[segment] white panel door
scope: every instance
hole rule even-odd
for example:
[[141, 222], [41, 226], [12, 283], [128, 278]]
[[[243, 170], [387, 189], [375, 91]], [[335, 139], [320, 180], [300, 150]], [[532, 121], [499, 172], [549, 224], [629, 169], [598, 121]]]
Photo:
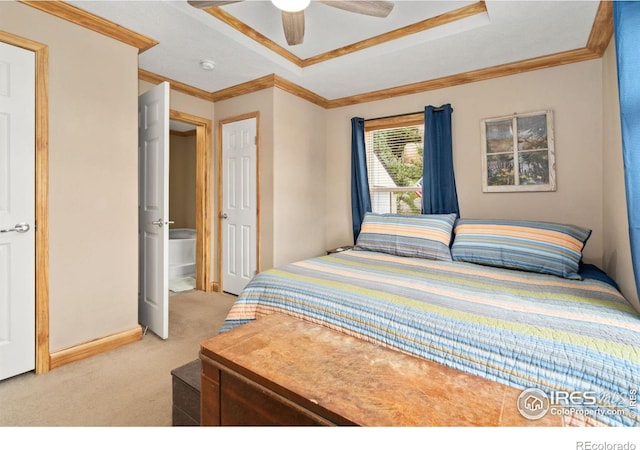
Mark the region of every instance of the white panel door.
[[222, 174], [223, 178], [222, 231], [222, 291], [238, 295], [255, 274], [257, 269], [257, 192], [256, 117], [244, 120], [223, 124], [222, 131]]
[[35, 127], [35, 53], [0, 42], [0, 380], [35, 369]]
[[139, 293], [138, 304], [139, 322], [163, 339], [168, 338], [168, 236], [169, 226], [168, 215], [169, 211], [168, 200], [169, 162], [169, 102], [170, 88], [168, 83], [164, 82], [139, 96], [139, 259]]

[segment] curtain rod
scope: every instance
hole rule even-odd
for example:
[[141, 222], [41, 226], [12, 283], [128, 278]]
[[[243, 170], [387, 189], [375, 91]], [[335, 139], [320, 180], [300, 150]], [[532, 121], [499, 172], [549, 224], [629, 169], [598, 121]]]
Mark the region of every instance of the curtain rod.
[[[424, 110], [420, 111], [410, 113], [406, 113], [375, 118], [365, 119], [365, 122], [368, 121], [378, 120], [389, 119], [400, 117], [417, 114], [423, 114]], [[433, 111], [438, 112], [438, 111], [442, 111], [445, 109], [441, 107], [437, 107], [439, 108], [433, 108]], [[453, 112], [453, 109], [450, 110]]]

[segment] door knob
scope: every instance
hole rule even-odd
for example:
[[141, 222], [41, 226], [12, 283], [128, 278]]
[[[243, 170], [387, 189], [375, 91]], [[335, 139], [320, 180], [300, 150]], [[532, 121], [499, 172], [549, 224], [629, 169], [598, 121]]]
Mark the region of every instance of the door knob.
[[164, 225], [174, 224], [176, 222], [172, 221], [168, 221], [164, 222], [163, 221], [162, 219], [159, 219], [155, 221], [150, 222], [154, 225], [161, 227]]
[[9, 229], [0, 229], [0, 233], [13, 232], [24, 233], [30, 230], [30, 225], [26, 223], [17, 223], [13, 228]]
[[228, 217], [227, 213], [222, 213], [221, 216], [222, 219], [228, 219]]

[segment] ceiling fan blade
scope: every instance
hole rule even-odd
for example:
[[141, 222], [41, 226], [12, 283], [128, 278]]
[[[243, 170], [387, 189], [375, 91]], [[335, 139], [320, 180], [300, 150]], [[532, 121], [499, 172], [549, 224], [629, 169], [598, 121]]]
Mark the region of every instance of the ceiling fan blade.
[[390, 14], [394, 7], [394, 1], [377, 1], [357, 0], [355, 1], [318, 1], [320, 3], [354, 13], [378, 17], [384, 18]]
[[304, 39], [305, 23], [304, 11], [294, 12], [290, 12], [282, 11], [282, 20], [284, 33], [288, 44], [292, 46], [297, 45], [302, 43]]
[[239, 2], [243, 0], [232, 0], [226, 1], [222, 0], [218, 1], [202, 1], [188, 0], [188, 4], [194, 7], [199, 9], [203, 9], [213, 7], [218, 7]]

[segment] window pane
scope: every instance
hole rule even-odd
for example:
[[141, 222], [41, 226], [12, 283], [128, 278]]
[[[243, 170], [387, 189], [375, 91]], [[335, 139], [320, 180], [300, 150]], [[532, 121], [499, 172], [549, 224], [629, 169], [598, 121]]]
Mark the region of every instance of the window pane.
[[[371, 188], [383, 189], [414, 188], [421, 190], [423, 155], [423, 125], [397, 127], [369, 131], [365, 133], [369, 182]], [[372, 205], [374, 212], [383, 213], [420, 214], [420, 199], [415, 191], [410, 193], [404, 192], [372, 192]]]
[[542, 151], [524, 152], [519, 154], [519, 184], [549, 184], [549, 168], [548, 153], [547, 149]]
[[518, 140], [518, 150], [544, 149], [548, 148], [547, 141], [547, 128], [546, 115], [537, 115], [517, 118]]
[[483, 176], [483, 192], [538, 191], [555, 191], [555, 164], [553, 114], [551, 110], [525, 113], [521, 115], [517, 115], [487, 119], [481, 121], [486, 137], [482, 143], [484, 162], [486, 166], [486, 172]]
[[389, 177], [396, 187], [413, 186], [422, 177], [423, 137], [422, 127], [407, 127], [378, 130], [373, 132], [373, 152], [378, 159], [385, 173], [381, 174], [385, 182]]
[[380, 214], [386, 214], [394, 212], [396, 208], [394, 204], [394, 200], [391, 192], [371, 192], [372, 208], [372, 212]]
[[513, 154], [504, 154], [502, 155], [491, 155], [487, 156], [487, 182], [489, 186], [495, 186], [514, 185], [515, 181], [514, 176], [514, 161]]
[[486, 127], [487, 153], [498, 153], [513, 152], [513, 138], [512, 121], [509, 119], [499, 121], [486, 123]]
[[415, 191], [407, 191], [405, 192], [371, 192], [372, 204], [372, 211], [375, 213], [384, 214], [388, 213], [399, 214], [421, 214], [421, 196]]

